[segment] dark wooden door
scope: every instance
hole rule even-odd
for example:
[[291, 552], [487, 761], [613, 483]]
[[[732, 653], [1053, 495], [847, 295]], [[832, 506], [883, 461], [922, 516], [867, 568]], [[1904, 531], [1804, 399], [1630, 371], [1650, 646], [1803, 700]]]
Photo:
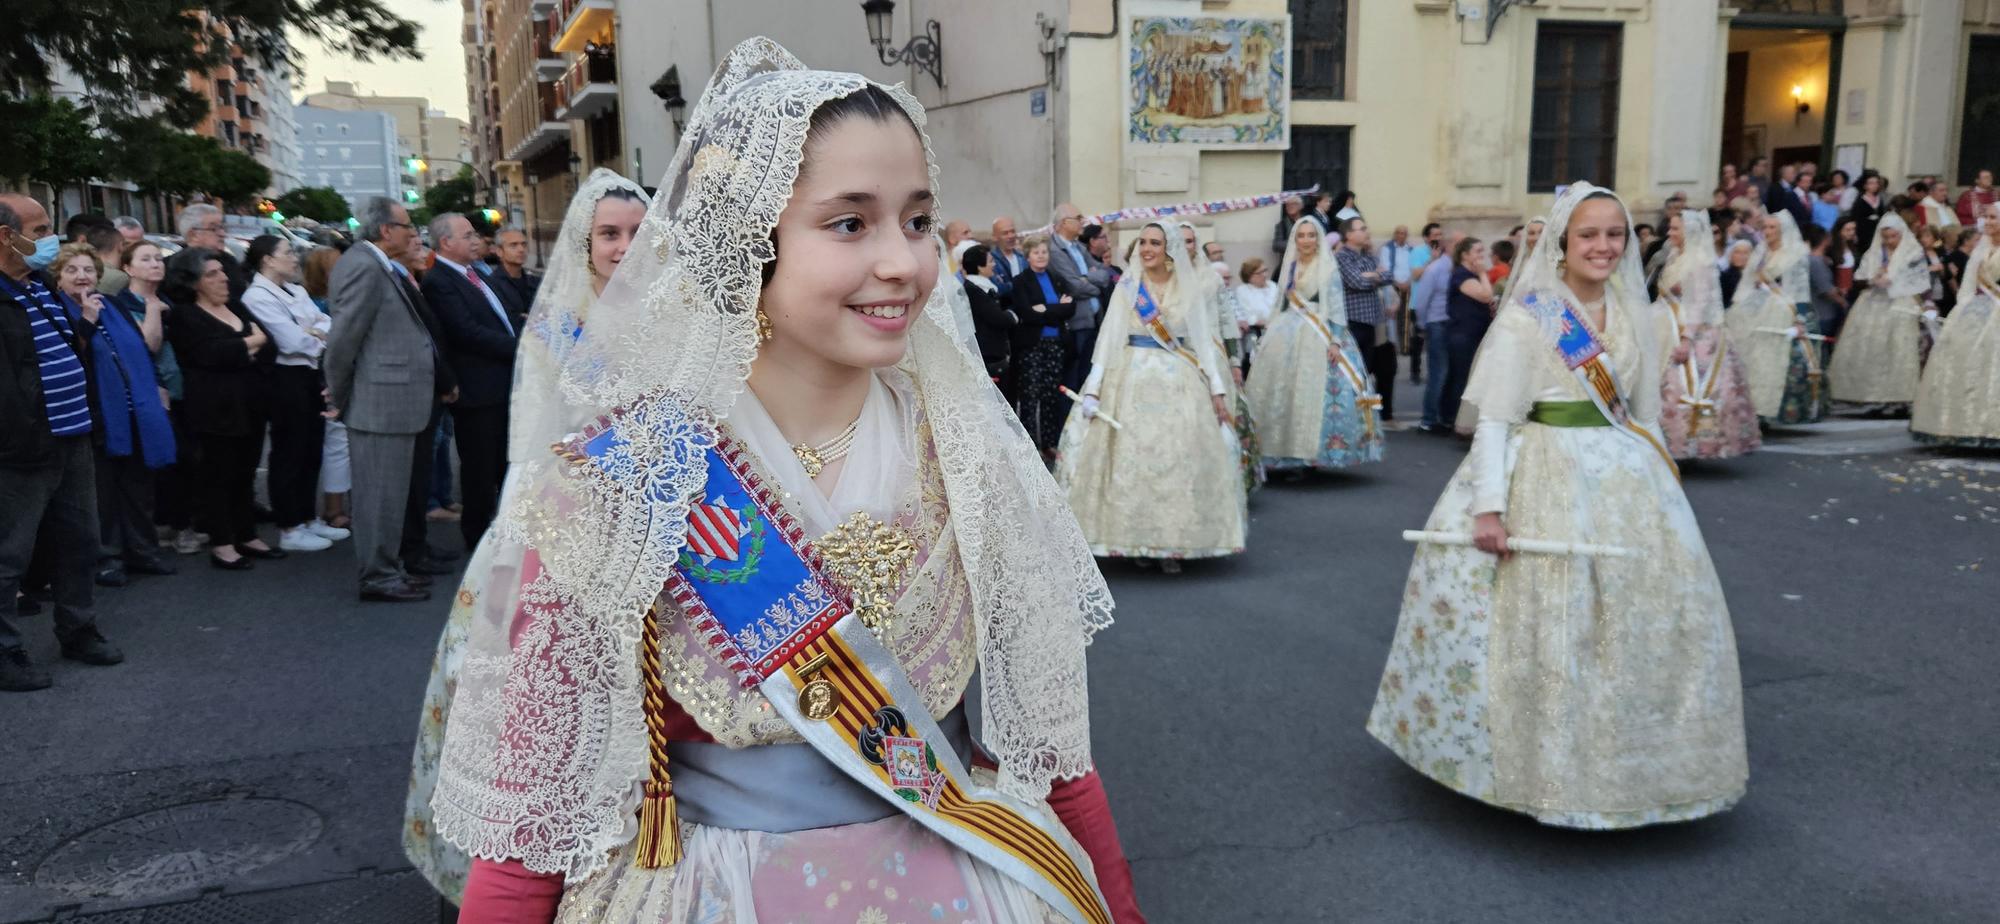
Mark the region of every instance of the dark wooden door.
[[1750, 54], [1745, 51], [1728, 53], [1726, 64], [1725, 93], [1723, 104], [1720, 163], [1735, 164], [1740, 174], [1747, 171], [1747, 155], [1743, 148], [1743, 131], [1747, 82]]

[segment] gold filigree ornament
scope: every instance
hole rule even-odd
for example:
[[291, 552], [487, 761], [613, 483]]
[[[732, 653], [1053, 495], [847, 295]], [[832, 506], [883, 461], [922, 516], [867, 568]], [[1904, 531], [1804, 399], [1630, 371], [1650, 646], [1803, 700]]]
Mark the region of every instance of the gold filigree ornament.
[[854, 611], [864, 624], [879, 637], [884, 637], [893, 618], [894, 593], [900, 585], [903, 573], [914, 560], [916, 545], [908, 530], [902, 527], [878, 522], [863, 512], [854, 512], [848, 519], [816, 541], [814, 545], [832, 578], [850, 592]]

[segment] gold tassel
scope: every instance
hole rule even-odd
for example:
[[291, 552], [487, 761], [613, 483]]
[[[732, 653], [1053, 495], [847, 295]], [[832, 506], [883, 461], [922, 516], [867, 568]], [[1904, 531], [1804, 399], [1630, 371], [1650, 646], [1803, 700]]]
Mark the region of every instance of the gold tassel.
[[676, 865], [683, 858], [683, 850], [679, 834], [679, 821], [676, 801], [670, 782], [663, 786], [650, 781], [645, 786], [645, 797], [641, 805], [635, 863], [640, 868], [657, 869]]
[[676, 865], [683, 856], [677, 807], [668, 766], [667, 740], [665, 732], [667, 698], [660, 671], [657, 601], [646, 613], [640, 654], [642, 679], [645, 689], [643, 705], [649, 738], [649, 773], [639, 814], [639, 827], [634, 864], [640, 868], [657, 869]]

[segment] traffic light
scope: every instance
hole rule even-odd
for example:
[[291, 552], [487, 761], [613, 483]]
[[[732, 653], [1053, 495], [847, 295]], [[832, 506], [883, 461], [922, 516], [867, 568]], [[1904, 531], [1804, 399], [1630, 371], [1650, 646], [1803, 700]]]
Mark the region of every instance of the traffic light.
[[413, 189], [405, 189], [403, 192], [407, 203], [414, 204], [419, 201], [419, 193]]
[[412, 157], [406, 161], [408, 170], [412, 173], [420, 173], [427, 170], [427, 164], [422, 158]]

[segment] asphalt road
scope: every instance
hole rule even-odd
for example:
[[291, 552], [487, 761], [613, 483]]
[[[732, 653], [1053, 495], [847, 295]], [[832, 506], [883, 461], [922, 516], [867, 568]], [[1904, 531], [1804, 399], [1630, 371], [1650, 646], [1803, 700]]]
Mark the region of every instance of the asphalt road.
[[[1098, 758], [1150, 918], [1156, 922], [1936, 922], [2000, 920], [2000, 724], [1992, 717], [2000, 608], [2000, 456], [1916, 452], [1888, 424], [1844, 421], [1774, 439], [1771, 453], [1689, 468], [1685, 481], [1730, 600], [1742, 660], [1751, 762], [1750, 794], [1733, 813], [1698, 823], [1609, 834], [1554, 831], [1455, 795], [1411, 772], [1362, 731], [1391, 635], [1410, 553], [1397, 532], [1420, 525], [1462, 450], [1453, 439], [1394, 433], [1386, 462], [1358, 473], [1274, 485], [1254, 499], [1249, 553], [1172, 576], [1109, 564], [1119, 620], [1092, 648], [1093, 711]], [[101, 625], [130, 655], [126, 666], [102, 670], [55, 662], [55, 690], [0, 697], [0, 922], [429, 922], [430, 898], [399, 852], [398, 830], [416, 711], [446, 599], [409, 606], [356, 603], [346, 545], [238, 574], [198, 568], [101, 594]], [[27, 621], [38, 657], [54, 660], [44, 616]]]

